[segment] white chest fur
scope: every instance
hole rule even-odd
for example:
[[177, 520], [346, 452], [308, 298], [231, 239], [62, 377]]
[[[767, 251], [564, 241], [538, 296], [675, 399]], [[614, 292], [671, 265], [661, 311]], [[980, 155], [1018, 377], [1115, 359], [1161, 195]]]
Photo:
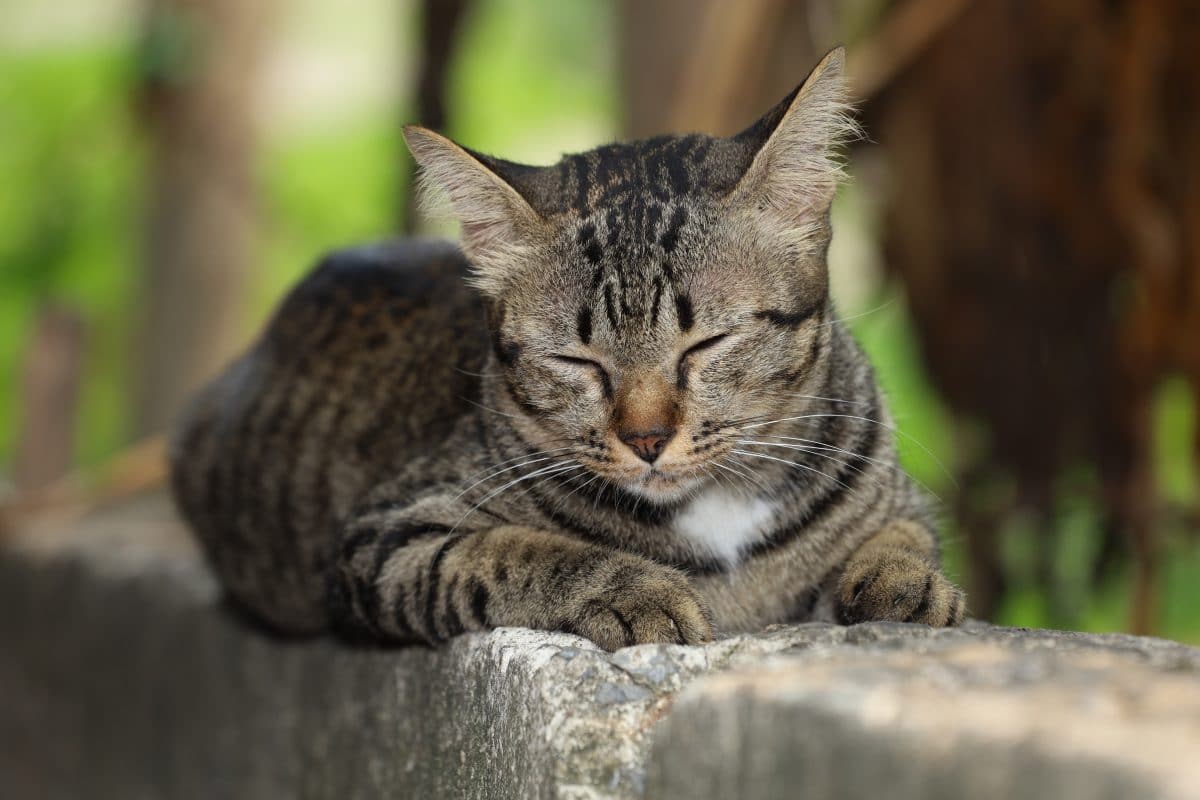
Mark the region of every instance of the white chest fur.
[[718, 487], [713, 487], [690, 501], [674, 519], [674, 531], [695, 547], [697, 554], [717, 558], [729, 564], [736, 563], [745, 549], [763, 539], [770, 531], [775, 512], [774, 504], [760, 498], [748, 498]]

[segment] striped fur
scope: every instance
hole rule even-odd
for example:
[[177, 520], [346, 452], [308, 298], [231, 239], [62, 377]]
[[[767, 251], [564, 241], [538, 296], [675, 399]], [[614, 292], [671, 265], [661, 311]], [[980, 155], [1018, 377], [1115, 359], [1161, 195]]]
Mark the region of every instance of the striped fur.
[[231, 596], [258, 618], [281, 630], [303, 633], [334, 629], [372, 640], [437, 642], [465, 631], [516, 625], [577, 632], [608, 648], [653, 641], [700, 642], [714, 634], [795, 619], [900, 620], [956, 625], [964, 613], [963, 594], [943, 577], [924, 499], [897, 464], [888, 413], [865, 357], [837, 318], [827, 292], [828, 209], [838, 172], [831, 152], [846, 129], [838, 50], [795, 92], [748, 130], [726, 139], [696, 135], [611, 145], [536, 169], [470, 152], [429, 131], [406, 132], [430, 180], [444, 186], [464, 226], [463, 246], [405, 241], [332, 255], [288, 296], [258, 343], [198, 396], [173, 440], [172, 479], [176, 497]]

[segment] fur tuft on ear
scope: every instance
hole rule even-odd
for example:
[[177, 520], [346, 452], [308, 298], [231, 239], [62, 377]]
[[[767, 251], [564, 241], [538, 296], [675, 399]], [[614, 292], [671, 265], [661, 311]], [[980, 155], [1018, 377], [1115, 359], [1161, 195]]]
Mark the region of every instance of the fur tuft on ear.
[[860, 136], [860, 130], [853, 118], [844, 76], [845, 50], [839, 46], [827, 54], [798, 89], [739, 137], [755, 138], [767, 135], [736, 188], [740, 200], [774, 212], [792, 228], [809, 228], [824, 216], [845, 173], [836, 153], [844, 143]]
[[513, 187], [469, 151], [443, 136], [420, 126], [408, 125], [403, 128], [404, 139], [421, 169], [419, 192], [421, 205], [426, 209], [438, 209], [443, 196], [449, 199], [453, 214], [462, 225], [462, 247], [475, 270], [471, 283], [485, 293], [494, 296], [503, 291], [513, 274], [527, 262], [529, 251], [543, 223], [542, 218]]

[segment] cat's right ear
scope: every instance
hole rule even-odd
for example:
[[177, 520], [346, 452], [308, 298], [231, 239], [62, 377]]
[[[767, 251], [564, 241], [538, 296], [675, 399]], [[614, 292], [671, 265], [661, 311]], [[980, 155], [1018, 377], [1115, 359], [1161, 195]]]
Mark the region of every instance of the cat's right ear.
[[500, 294], [513, 275], [527, 260], [529, 247], [543, 227], [543, 219], [514, 188], [473, 154], [442, 135], [417, 125], [408, 125], [403, 128], [404, 139], [421, 169], [421, 191], [424, 200], [441, 193], [448, 197], [454, 214], [462, 226], [462, 247], [474, 269], [472, 283], [485, 293], [494, 296]]

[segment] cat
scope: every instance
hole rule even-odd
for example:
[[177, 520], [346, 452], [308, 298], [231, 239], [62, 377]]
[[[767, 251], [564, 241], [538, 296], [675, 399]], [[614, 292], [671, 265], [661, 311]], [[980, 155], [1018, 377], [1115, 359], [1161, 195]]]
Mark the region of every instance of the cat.
[[435, 643], [467, 631], [519, 625], [578, 634], [607, 649], [652, 642], [693, 644], [778, 622], [897, 620], [943, 626], [961, 622], [965, 595], [943, 575], [925, 496], [898, 465], [889, 417], [871, 367], [831, 305], [827, 265], [831, 203], [841, 175], [836, 149], [852, 130], [840, 48], [826, 56], [801, 86], [746, 130], [732, 137], [666, 136], [569, 155], [551, 167], [530, 167], [473, 152], [427, 129], [409, 125], [403, 133], [428, 185], [444, 193], [462, 226], [462, 246], [421, 240], [379, 244], [330, 255], [287, 296], [257, 343], [197, 396], [171, 440], [171, 477], [176, 500], [233, 601], [276, 630], [303, 634], [329, 630], [371, 641]]

